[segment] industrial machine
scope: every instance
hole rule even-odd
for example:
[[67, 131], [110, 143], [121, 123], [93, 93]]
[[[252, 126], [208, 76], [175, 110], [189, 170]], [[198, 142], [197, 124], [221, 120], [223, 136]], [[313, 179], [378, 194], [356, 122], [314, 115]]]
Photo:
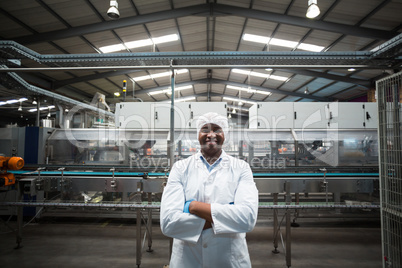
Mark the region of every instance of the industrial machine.
[[15, 184], [15, 177], [13, 173], [8, 173], [7, 170], [17, 170], [21, 169], [24, 165], [24, 160], [20, 157], [8, 157], [0, 156], [0, 187], [7, 186], [9, 186]]
[[[15, 172], [17, 178], [25, 182], [24, 191], [39, 200], [70, 200], [88, 202], [105, 202], [150, 200], [158, 202], [169, 171], [172, 151], [175, 161], [189, 157], [199, 149], [198, 139], [195, 126], [195, 119], [204, 111], [199, 103], [182, 103], [176, 107], [175, 113], [180, 115], [176, 123], [182, 128], [176, 128], [173, 132], [167, 127], [166, 122], [159, 122], [161, 114], [169, 121], [167, 105], [150, 103], [117, 103], [118, 108], [115, 128], [92, 128], [38, 129], [26, 128], [24, 148], [18, 148], [23, 143], [15, 141], [16, 135], [7, 135], [14, 141], [0, 140], [4, 144], [14, 144], [13, 150], [32, 154], [32, 150], [27, 150], [26, 146], [32, 146], [32, 142], [26, 143], [28, 133], [37, 133], [37, 152], [33, 152], [37, 160], [29, 162], [24, 171]], [[283, 107], [277, 103], [269, 104], [269, 110], [264, 102], [250, 108], [250, 128], [232, 129], [225, 136], [224, 150], [230, 155], [247, 161], [251, 166], [262, 200], [271, 201], [270, 193], [285, 193], [284, 182], [290, 182], [292, 193], [314, 194], [312, 193], [327, 194], [334, 203], [343, 201], [342, 194], [347, 194], [349, 198], [355, 198], [350, 194], [367, 194], [363, 201], [371, 201], [377, 194], [378, 186], [378, 147], [377, 130], [373, 127], [376, 114], [371, 103], [342, 104], [310, 103], [303, 105], [310, 108], [303, 108], [300, 103], [289, 103]], [[225, 103], [215, 103], [209, 108], [222, 114], [225, 110]], [[344, 111], [355, 114], [355, 123], [349, 123]], [[144, 128], [141, 126], [162, 126], [166, 128]], [[173, 135], [174, 141], [173, 146], [168, 142]], [[335, 128], [336, 124], [344, 128]], [[24, 132], [24, 127], [18, 131]], [[18, 135], [23, 139], [25, 135]]]

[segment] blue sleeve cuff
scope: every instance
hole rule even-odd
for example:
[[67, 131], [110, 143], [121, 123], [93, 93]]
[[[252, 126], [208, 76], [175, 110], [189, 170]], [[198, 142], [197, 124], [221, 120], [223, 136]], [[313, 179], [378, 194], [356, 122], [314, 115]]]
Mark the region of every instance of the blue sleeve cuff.
[[193, 201], [194, 201], [196, 200], [192, 199], [190, 200], [189, 200], [185, 202], [183, 212], [186, 213], [190, 213], [189, 210], [190, 203]]

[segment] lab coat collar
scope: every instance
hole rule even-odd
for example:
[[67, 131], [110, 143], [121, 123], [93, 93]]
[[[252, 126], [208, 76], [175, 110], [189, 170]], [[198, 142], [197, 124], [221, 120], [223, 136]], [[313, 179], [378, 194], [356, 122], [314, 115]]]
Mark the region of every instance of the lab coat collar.
[[229, 157], [223, 149], [222, 150], [221, 154], [219, 157], [214, 163], [217, 161], [220, 161], [217, 166], [212, 169], [210, 173], [207, 168], [201, 159], [201, 156], [204, 160], [205, 159], [200, 150], [197, 152], [196, 157], [197, 165], [198, 167], [202, 166], [205, 171], [209, 174], [211, 174], [222, 168], [226, 168], [229, 167]]

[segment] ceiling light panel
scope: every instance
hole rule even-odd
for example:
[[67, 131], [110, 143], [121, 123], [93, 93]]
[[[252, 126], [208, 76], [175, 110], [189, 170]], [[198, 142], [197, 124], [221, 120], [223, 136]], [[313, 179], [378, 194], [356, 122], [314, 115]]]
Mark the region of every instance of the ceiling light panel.
[[256, 94], [269, 95], [273, 94], [271, 92], [258, 90], [254, 89], [251, 87], [240, 87], [228, 85], [227, 87], [228, 89], [232, 89], [241, 91], [246, 92], [250, 94]]
[[171, 35], [167, 35], [153, 38], [149, 39], [137, 40], [135, 41], [125, 42], [123, 46], [123, 44], [118, 44], [101, 47], [98, 49], [104, 53], [106, 53], [115, 52], [125, 50], [127, 46], [127, 48], [132, 49], [142, 47], [155, 45], [170, 42], [177, 41], [180, 37], [176, 34], [169, 34]]
[[240, 69], [232, 69], [232, 72], [235, 73], [257, 77], [268, 79], [271, 79], [281, 81], [285, 81], [289, 78], [287, 77], [275, 75], [272, 75], [269, 73], [268, 72], [264, 73], [252, 71]]
[[[142, 81], [150, 79], [154, 79], [163, 77], [167, 77], [171, 75], [171, 71], [166, 71], [168, 72], [164, 72], [147, 75], [143, 76], [135, 77], [131, 78], [136, 82]], [[180, 69], [182, 70], [177, 70], [176, 72], [177, 76], [179, 74], [187, 73], [189, 71], [186, 69]]]
[[234, 98], [228, 97], [223, 97], [223, 101], [224, 100], [230, 101], [238, 103], [240, 102], [250, 104], [252, 105], [257, 103], [255, 102], [254, 102], [242, 99], [236, 98], [232, 97]]
[[[163, 90], [160, 90], [147, 93], [150, 95], [165, 94], [171, 94], [171, 87], [169, 87]], [[187, 89], [192, 89], [192, 85], [186, 85], [188, 86], [176, 87], [174, 89], [175, 92], [181, 91]]]
[[264, 44], [266, 44], [270, 46], [277, 46], [284, 47], [292, 49], [298, 49], [315, 52], [321, 52], [325, 47], [312, 44], [304, 43], [300, 43], [299, 45], [299, 42], [282, 39], [265, 37], [265, 36], [256, 35], [248, 34], [244, 34], [243, 36], [243, 40], [246, 41]]

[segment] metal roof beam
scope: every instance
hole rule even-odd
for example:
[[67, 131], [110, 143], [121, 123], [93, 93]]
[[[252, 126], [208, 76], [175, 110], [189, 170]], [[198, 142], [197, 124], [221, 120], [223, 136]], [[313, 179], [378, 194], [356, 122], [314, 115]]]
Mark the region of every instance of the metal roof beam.
[[323, 72], [314, 71], [301, 69], [290, 70], [284, 69], [276, 69], [279, 71], [293, 74], [297, 74], [307, 76], [318, 78], [323, 78], [336, 81], [350, 83], [363, 86], [367, 88], [373, 87], [373, 83], [369, 80], [368, 80], [353, 78], [346, 76], [345, 76], [330, 74]]
[[261, 20], [303, 27], [320, 30], [340, 33], [350, 35], [370, 38], [387, 40], [398, 34], [397, 32], [387, 31], [375, 29], [360, 27], [337, 23], [314, 20], [294, 16], [286, 15], [265, 11], [256, 10], [228, 5], [217, 4], [213, 4], [214, 11], [228, 15], [232, 15], [239, 16]]
[[84, 35], [104, 31], [159, 21], [194, 15], [203, 16], [208, 16], [231, 15], [291, 25], [326, 31], [334, 32], [361, 37], [386, 40], [395, 36], [398, 32], [374, 29], [324, 21], [312, 20], [305, 18], [252, 9], [214, 3], [210, 3], [163, 11], [124, 18], [118, 20], [108, 21], [65, 29], [19, 37], [13, 40], [19, 43], [24, 44], [29, 44], [49, 41]]
[[[334, 99], [324, 97], [320, 97], [312, 95], [309, 95], [301, 93], [282, 90], [256, 86], [252, 85], [253, 89], [284, 95], [296, 96], [298, 97], [311, 99], [319, 101], [331, 101]], [[239, 87], [243, 87], [248, 86], [242, 83], [234, 82], [218, 79], [211, 78], [213, 79], [204, 79], [196, 80], [188, 82], [176, 84], [175, 86], [178, 87], [189, 85], [200, 84], [223, 84], [235, 86]], [[167, 86], [154, 88], [137, 91], [137, 94], [146, 94], [155, 91], [165, 89], [170, 86], [168, 84]], [[223, 96], [225, 95], [214, 93], [209, 93], [215, 96]], [[197, 97], [197, 94], [193, 95]], [[234, 96], [229, 96], [232, 97]]]
[[163, 11], [147, 14], [135, 16], [108, 21], [66, 29], [25, 36], [13, 39], [17, 42], [23, 44], [30, 44], [54, 40], [61, 39], [93, 33], [110, 30], [137, 25], [140, 25], [153, 22], [171, 19], [193, 15], [196, 15], [200, 13], [209, 12], [209, 5], [204, 4]]
[[[253, 84], [252, 88], [255, 89], [267, 92], [275, 93], [277, 94], [295, 96], [310, 99], [321, 101], [331, 101], [334, 99], [324, 97], [320, 97], [296, 92], [282, 90], [269, 88], [257, 86], [254, 86]], [[222, 84], [230, 85], [239, 87], [243, 87], [246, 85], [245, 84], [234, 82], [224, 80], [216, 79], [211, 79], [211, 83]]]
[[144, 70], [118, 70], [116, 71], [111, 71], [99, 73], [97, 73], [89, 75], [77, 77], [53, 82], [52, 89], [55, 89], [68, 85], [81, 82], [85, 82], [98, 79], [116, 76], [129, 74], [130, 73], [140, 72]]

